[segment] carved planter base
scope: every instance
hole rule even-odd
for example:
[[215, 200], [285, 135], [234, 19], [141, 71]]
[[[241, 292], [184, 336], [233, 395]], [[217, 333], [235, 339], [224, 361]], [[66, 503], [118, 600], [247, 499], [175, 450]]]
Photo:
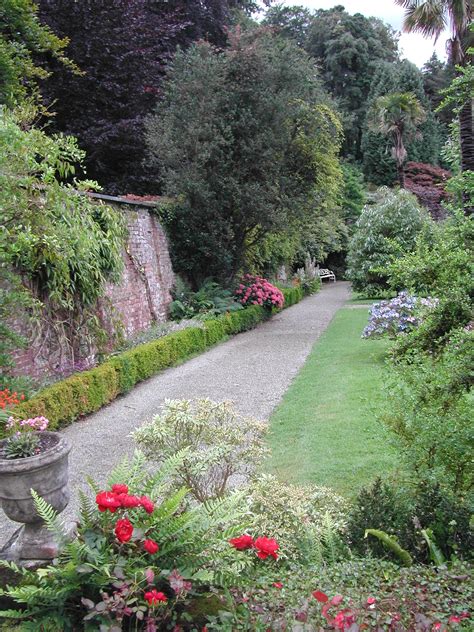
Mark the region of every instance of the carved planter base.
[[31, 488], [58, 512], [63, 512], [69, 501], [68, 476], [68, 457], [71, 447], [65, 436], [52, 432], [43, 432], [42, 435], [49, 435], [54, 444], [51, 448], [35, 456], [19, 459], [0, 459], [0, 503], [7, 516], [12, 520], [24, 524], [0, 551], [0, 558], [17, 561], [28, 560], [51, 560], [58, 555], [58, 545], [54, 541], [51, 533], [47, 531], [41, 519], [37, 514], [31, 492]]

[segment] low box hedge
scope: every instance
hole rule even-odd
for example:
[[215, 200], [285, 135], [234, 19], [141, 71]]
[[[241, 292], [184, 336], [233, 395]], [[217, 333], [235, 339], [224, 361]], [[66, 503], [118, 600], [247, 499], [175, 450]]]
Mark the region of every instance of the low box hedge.
[[[230, 336], [253, 328], [261, 322], [269, 318], [274, 313], [260, 306], [251, 306], [244, 309], [228, 313], [204, 322], [202, 327], [192, 327], [175, 332], [153, 341], [138, 346], [111, 358], [93, 369], [73, 375], [42, 390], [30, 400], [15, 407], [15, 413], [24, 418], [29, 418], [42, 415], [48, 418], [51, 431], [65, 426], [81, 416], [94, 412], [112, 401], [119, 395], [127, 393], [139, 382], [147, 379], [164, 369], [172, 366], [212, 346]], [[282, 289], [285, 300], [284, 306], [288, 307], [300, 301], [305, 295], [300, 287]]]

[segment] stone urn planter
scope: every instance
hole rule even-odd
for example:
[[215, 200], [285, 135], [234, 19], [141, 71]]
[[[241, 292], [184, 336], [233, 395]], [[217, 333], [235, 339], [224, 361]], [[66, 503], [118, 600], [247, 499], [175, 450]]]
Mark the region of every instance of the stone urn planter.
[[64, 436], [55, 432], [43, 431], [41, 434], [42, 448], [41, 452], [31, 457], [11, 459], [1, 458], [1, 449], [5, 441], [0, 441], [0, 504], [4, 512], [10, 519], [23, 525], [0, 552], [0, 558], [19, 561], [26, 560], [51, 560], [58, 554], [58, 545], [54, 541], [52, 535], [45, 527], [43, 522], [37, 513], [31, 493], [31, 488], [58, 512], [63, 512], [69, 501], [68, 476], [68, 455], [72, 447]]

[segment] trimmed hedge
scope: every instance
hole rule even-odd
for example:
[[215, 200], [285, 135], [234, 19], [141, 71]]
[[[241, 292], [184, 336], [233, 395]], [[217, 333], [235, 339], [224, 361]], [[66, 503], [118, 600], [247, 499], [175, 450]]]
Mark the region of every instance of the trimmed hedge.
[[[203, 351], [230, 336], [253, 328], [278, 310], [271, 312], [259, 306], [251, 306], [244, 309], [226, 314], [204, 322], [202, 327], [192, 327], [175, 332], [156, 340], [138, 346], [106, 361], [93, 369], [79, 373], [45, 388], [30, 400], [17, 406], [14, 412], [26, 419], [42, 415], [49, 419], [49, 429], [54, 430], [68, 425], [80, 416], [94, 412], [112, 401], [119, 395], [128, 393], [138, 382], [145, 380], [159, 372]], [[300, 287], [282, 289], [285, 300], [284, 307], [288, 307], [300, 301], [305, 295]]]

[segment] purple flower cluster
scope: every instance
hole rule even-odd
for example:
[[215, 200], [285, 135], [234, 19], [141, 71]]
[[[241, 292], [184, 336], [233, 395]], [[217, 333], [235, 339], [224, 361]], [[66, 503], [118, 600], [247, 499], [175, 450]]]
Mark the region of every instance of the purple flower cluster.
[[398, 296], [390, 300], [375, 303], [369, 311], [369, 322], [363, 332], [362, 337], [366, 338], [384, 336], [389, 336], [394, 337], [401, 333], [405, 333], [419, 325], [422, 322], [425, 312], [432, 309], [440, 302], [435, 298], [421, 298], [408, 294], [408, 292], [404, 291], [398, 294]]

